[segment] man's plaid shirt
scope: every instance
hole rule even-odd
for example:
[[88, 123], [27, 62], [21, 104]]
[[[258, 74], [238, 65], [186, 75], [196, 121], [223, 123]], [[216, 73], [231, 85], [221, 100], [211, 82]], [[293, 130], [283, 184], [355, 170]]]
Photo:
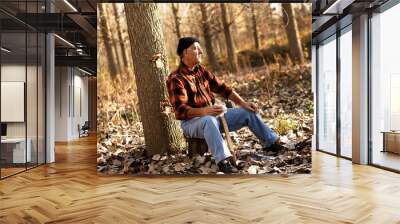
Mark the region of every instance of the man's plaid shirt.
[[177, 69], [169, 75], [166, 83], [168, 90], [170, 102], [174, 109], [176, 119], [180, 120], [184, 120], [188, 119], [187, 113], [190, 108], [200, 108], [210, 106], [215, 103], [215, 97], [212, 92], [217, 93], [227, 98], [228, 98], [232, 91], [232, 89], [201, 65], [198, 65], [192, 70], [182, 63]]

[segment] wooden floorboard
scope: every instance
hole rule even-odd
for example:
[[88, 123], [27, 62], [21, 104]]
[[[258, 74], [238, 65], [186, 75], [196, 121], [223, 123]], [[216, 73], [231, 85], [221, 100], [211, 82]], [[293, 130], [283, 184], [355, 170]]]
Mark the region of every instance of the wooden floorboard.
[[56, 145], [56, 163], [42, 166], [0, 181], [0, 223], [375, 223], [400, 223], [400, 175], [369, 166], [353, 165], [350, 161], [338, 158], [319, 152], [313, 152], [313, 172], [309, 175], [298, 175], [287, 177], [273, 176], [195, 177], [158, 177], [102, 176], [96, 174], [96, 137], [90, 137], [65, 144], [61, 143]]

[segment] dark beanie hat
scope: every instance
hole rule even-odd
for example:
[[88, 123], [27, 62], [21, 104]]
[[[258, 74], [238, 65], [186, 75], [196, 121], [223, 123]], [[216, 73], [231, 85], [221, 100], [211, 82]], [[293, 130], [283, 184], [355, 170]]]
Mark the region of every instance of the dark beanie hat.
[[177, 49], [177, 53], [180, 57], [182, 55], [183, 51], [189, 47], [195, 42], [201, 43], [200, 42], [197, 38], [193, 37], [182, 37], [184, 38], [180, 38], [179, 41]]

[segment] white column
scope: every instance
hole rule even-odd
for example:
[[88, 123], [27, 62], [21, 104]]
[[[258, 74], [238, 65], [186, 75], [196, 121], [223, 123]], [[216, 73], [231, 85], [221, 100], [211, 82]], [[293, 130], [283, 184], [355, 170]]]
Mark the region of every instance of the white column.
[[314, 107], [314, 129], [313, 127], [314, 132], [312, 138], [312, 150], [316, 150], [316, 128], [316, 112], [317, 114], [316, 107], [316, 103], [317, 105], [316, 98], [316, 90], [317, 86], [316, 79], [316, 57], [316, 46], [314, 45], [312, 45], [312, 88]]
[[47, 114], [46, 121], [46, 146], [47, 144], [46, 153], [46, 163], [51, 163], [55, 161], [54, 135], [55, 131], [55, 69], [54, 71], [55, 65], [55, 55], [54, 51], [55, 46], [54, 41], [54, 34], [47, 34], [46, 39], [47, 50], [46, 55], [47, 66], [46, 69], [46, 82], [47, 88], [46, 97], [46, 116]]
[[[50, 163], [55, 162], [55, 147], [54, 143], [55, 123], [55, 45], [54, 34], [50, 33], [46, 35], [46, 163]], [[54, 12], [54, 6], [50, 1], [46, 1], [46, 12]]]
[[361, 15], [361, 16], [353, 20], [352, 29], [352, 60], [353, 64], [352, 71], [352, 96], [353, 94], [352, 103], [352, 159], [354, 163], [361, 164], [368, 164], [368, 75], [368, 60], [367, 62], [368, 54], [368, 15]]

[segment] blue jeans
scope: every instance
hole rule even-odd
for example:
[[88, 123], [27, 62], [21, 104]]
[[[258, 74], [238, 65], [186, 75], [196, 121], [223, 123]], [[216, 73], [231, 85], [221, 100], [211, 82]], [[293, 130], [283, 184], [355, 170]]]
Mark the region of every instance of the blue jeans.
[[[231, 154], [221, 134], [223, 131], [223, 127], [220, 123], [219, 118], [207, 115], [208, 116], [197, 117], [187, 120], [182, 121], [181, 126], [185, 135], [192, 138], [203, 138], [207, 143], [208, 147], [211, 151], [216, 163], [232, 155]], [[249, 128], [261, 142], [264, 147], [268, 147], [276, 141], [278, 137], [276, 133], [267, 126], [257, 114], [242, 108], [230, 108], [225, 114], [225, 116], [228, 126], [229, 131], [235, 131], [247, 125]]]

